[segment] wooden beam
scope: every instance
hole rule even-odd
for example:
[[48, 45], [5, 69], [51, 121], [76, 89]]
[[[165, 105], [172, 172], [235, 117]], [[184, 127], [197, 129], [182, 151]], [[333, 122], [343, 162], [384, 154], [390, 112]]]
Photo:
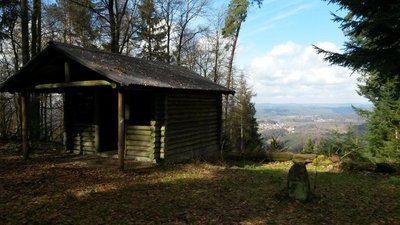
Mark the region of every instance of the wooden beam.
[[39, 84], [34, 87], [34, 89], [58, 89], [76, 87], [92, 87], [105, 86], [109, 86], [113, 88], [116, 88], [116, 84], [114, 83], [109, 82], [105, 80], [88, 80], [86, 81], [76, 81], [64, 83], [53, 83], [43, 84]]
[[28, 121], [27, 106], [27, 102], [28, 94], [25, 92], [20, 94], [21, 114], [21, 119], [22, 143], [23, 157], [25, 160], [29, 158], [29, 149], [28, 130]]
[[124, 112], [125, 114], [124, 99], [124, 94], [122, 90], [118, 90], [118, 153], [119, 163], [119, 167], [122, 171], [124, 168], [124, 158], [126, 149], [125, 148], [125, 117]]

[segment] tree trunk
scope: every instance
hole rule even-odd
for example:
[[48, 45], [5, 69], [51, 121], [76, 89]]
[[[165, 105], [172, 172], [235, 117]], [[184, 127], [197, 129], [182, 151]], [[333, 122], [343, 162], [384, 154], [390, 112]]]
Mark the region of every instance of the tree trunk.
[[29, 29], [28, 6], [28, 0], [21, 0], [21, 25], [22, 45], [22, 55], [23, 65], [24, 65], [28, 62], [30, 58], [29, 49]]
[[117, 37], [116, 32], [116, 23], [114, 9], [114, 0], [109, 0], [108, 3], [108, 9], [110, 26], [111, 44], [110, 48], [111, 52], [116, 53], [118, 52], [118, 40], [115, 38]]
[[[229, 60], [228, 66], [227, 83], [226, 85], [228, 89], [231, 89], [233, 81], [233, 64], [235, 53], [236, 48], [239, 35], [240, 29], [241, 26], [239, 25], [236, 31], [233, 41], [231, 54]], [[225, 119], [225, 126], [224, 124], [225, 131], [225, 133], [228, 127], [227, 120], [228, 116], [229, 106], [230, 104], [229, 95], [225, 95], [225, 105], [224, 109]]]
[[218, 81], [218, 64], [219, 54], [220, 42], [219, 37], [219, 33], [217, 30], [216, 35], [215, 52], [214, 69], [214, 75], [213, 80], [216, 84]]

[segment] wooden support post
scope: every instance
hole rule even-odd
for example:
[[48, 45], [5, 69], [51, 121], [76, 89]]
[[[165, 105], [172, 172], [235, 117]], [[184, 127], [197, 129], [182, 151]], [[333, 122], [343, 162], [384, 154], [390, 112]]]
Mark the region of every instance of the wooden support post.
[[[70, 93], [66, 92], [64, 94], [64, 116], [63, 120], [64, 124], [64, 147], [67, 152], [69, 150], [71, 154], [73, 151], [73, 147], [70, 143], [70, 139], [68, 138], [72, 137], [70, 134], [71, 131], [70, 126], [71, 121], [70, 120], [70, 115], [71, 111], [69, 109], [69, 105], [68, 105], [70, 100], [68, 96], [69, 94]], [[70, 67], [68, 62], [66, 61], [65, 60], [64, 67], [64, 73], [65, 83], [66, 83], [70, 82]]]
[[21, 132], [22, 139], [22, 143], [23, 157], [25, 160], [29, 158], [29, 149], [28, 130], [29, 130], [28, 125], [27, 103], [28, 94], [25, 91], [23, 94], [22, 92], [20, 96], [21, 112], [21, 128], [22, 134]]
[[119, 163], [119, 167], [122, 171], [124, 169], [124, 165], [125, 147], [125, 119], [124, 112], [125, 114], [124, 105], [124, 94], [121, 89], [118, 92], [118, 153]]
[[94, 135], [95, 136], [94, 145], [95, 151], [98, 152], [100, 151], [100, 128], [101, 130], [100, 121], [101, 123], [100, 112], [100, 90], [98, 89], [96, 89], [94, 95], [94, 123], [95, 121], [94, 128], [95, 126]]

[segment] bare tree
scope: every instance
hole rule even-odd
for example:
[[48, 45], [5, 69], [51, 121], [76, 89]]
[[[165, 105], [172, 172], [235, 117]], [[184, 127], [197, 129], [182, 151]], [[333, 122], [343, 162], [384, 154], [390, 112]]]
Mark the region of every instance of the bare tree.
[[195, 28], [191, 30], [190, 24], [197, 18], [203, 15], [209, 0], [182, 0], [179, 8], [178, 17], [176, 23], [177, 35], [176, 33], [177, 38], [176, 45], [176, 63], [181, 66], [182, 62], [182, 53], [184, 46], [190, 42], [193, 38], [204, 30], [204, 28], [200, 27]]
[[173, 26], [176, 19], [177, 14], [179, 10], [180, 5], [180, 1], [178, 0], [157, 0], [157, 6], [159, 9], [160, 16], [165, 24], [166, 30], [166, 45], [167, 63], [171, 63], [171, 50], [172, 46], [171, 45], [173, 33]]

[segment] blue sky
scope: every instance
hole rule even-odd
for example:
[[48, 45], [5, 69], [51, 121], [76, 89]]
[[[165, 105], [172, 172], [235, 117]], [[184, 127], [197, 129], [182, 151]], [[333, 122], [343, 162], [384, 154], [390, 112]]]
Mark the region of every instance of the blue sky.
[[[357, 74], [353, 74], [348, 69], [330, 65], [322, 60], [322, 56], [317, 54], [311, 45], [316, 45], [332, 51], [341, 51], [345, 38], [337, 23], [333, 22], [331, 12], [342, 14], [336, 5], [330, 5], [326, 2], [321, 0], [265, 0], [261, 8], [254, 6], [249, 10], [247, 19], [243, 25], [240, 35], [237, 54], [235, 60], [236, 65], [247, 75], [249, 81], [257, 95], [253, 100], [257, 103], [362, 103], [368, 102], [356, 93]], [[227, 5], [229, 1], [215, 1], [214, 5], [223, 4]]]

